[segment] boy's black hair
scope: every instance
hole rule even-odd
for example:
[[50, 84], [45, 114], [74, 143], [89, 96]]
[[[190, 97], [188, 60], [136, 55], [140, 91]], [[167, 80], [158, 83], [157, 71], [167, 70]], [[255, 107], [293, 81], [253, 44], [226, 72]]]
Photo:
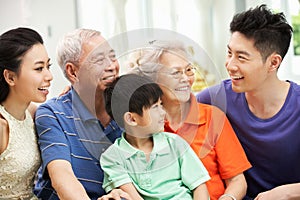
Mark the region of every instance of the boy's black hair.
[[288, 23], [283, 13], [273, 13], [267, 8], [265, 4], [263, 4], [253, 9], [250, 9], [241, 13], [235, 15], [230, 24], [230, 29], [231, 33], [240, 32], [248, 38], [254, 40], [254, 46], [257, 48], [261, 55], [264, 62], [268, 56], [275, 52], [281, 55], [282, 60], [287, 53], [292, 35], [293, 29]]
[[104, 90], [105, 106], [106, 110], [110, 117], [116, 121], [120, 127], [124, 127], [124, 121], [123, 117], [126, 112], [133, 112], [139, 114], [141, 117], [143, 114], [143, 108], [149, 108], [160, 99], [163, 93], [161, 89], [158, 84], [154, 83], [150, 78], [144, 76], [140, 76], [135, 74], [127, 74], [119, 77], [109, 86]]

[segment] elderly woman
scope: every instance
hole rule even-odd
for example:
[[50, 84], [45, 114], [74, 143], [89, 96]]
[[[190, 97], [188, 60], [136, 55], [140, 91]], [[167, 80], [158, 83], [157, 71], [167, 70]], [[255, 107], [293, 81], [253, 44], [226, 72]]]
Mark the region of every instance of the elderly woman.
[[164, 95], [162, 99], [166, 112], [165, 131], [176, 133], [185, 139], [191, 146], [201, 160], [212, 178], [206, 183], [212, 200], [229, 200], [242, 199], [246, 193], [247, 185], [244, 177], [243, 172], [251, 167], [251, 166], [225, 114], [217, 108], [209, 105], [198, 103], [191, 91], [191, 86], [194, 81], [195, 68], [191, 63], [187, 52], [185, 48], [182, 44], [172, 41], [172, 43], [165, 41], [156, 41], [147, 46], [134, 52], [135, 57], [132, 64], [133, 70], [129, 73], [135, 73], [140, 75], [149, 77], [159, 84], [163, 91]]

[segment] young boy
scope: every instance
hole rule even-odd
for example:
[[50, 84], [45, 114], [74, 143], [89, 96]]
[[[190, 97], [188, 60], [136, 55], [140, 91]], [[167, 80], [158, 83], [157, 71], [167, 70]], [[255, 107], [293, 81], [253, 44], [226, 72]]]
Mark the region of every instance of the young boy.
[[109, 114], [119, 125], [125, 129], [121, 138], [117, 139], [114, 144], [103, 153], [100, 159], [100, 163], [104, 173], [103, 187], [107, 193], [115, 188], [120, 188], [129, 194], [134, 200], [143, 199], [209, 199], [209, 195], [206, 187], [205, 182], [210, 179], [208, 173], [201, 162], [186, 142], [181, 138], [175, 134], [163, 132], [165, 113], [161, 103], [162, 91], [159, 86], [148, 78], [133, 74], [128, 74], [120, 77], [109, 87], [105, 90], [104, 94], [106, 103], [106, 109]]

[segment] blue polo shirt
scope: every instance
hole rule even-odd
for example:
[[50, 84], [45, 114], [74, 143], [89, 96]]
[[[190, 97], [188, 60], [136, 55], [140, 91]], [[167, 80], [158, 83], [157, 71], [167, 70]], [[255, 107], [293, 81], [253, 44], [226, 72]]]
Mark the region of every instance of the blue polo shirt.
[[103, 172], [99, 164], [99, 156], [114, 142], [116, 138], [120, 137], [122, 130], [116, 125], [115, 121], [111, 121], [109, 125], [104, 128], [96, 117], [89, 112], [73, 88], [67, 94], [58, 98], [54, 98], [39, 106], [35, 119], [36, 126], [42, 159], [42, 166], [38, 173], [38, 179], [35, 187], [34, 192], [39, 198], [46, 199], [59, 199], [54, 189], [52, 188], [50, 179], [47, 170], [47, 164], [53, 160], [61, 159], [66, 160], [71, 163], [75, 175], [85, 189], [91, 199], [96, 199], [106, 193], [102, 188]]
[[102, 167], [105, 173], [104, 177], [103, 186], [107, 192], [124, 184], [128, 183], [132, 183], [145, 200], [164, 199], [172, 200], [173, 199], [192, 199], [192, 192], [196, 187], [210, 179], [209, 175], [202, 163], [191, 148], [188, 143], [176, 134], [163, 132], [152, 135], [154, 147], [147, 162], [144, 152], [133, 147], [128, 143], [124, 137], [118, 138], [112, 146], [108, 148], [108, 150], [102, 154], [100, 161]]

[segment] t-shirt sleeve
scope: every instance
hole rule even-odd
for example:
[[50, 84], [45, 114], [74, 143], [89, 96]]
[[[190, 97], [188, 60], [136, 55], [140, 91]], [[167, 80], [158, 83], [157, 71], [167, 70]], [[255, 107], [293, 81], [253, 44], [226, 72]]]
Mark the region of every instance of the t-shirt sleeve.
[[[223, 120], [224, 125], [221, 133], [215, 147], [218, 156], [217, 160], [219, 165], [219, 169], [222, 179], [225, 179], [230, 178], [239, 174], [243, 172], [251, 167], [251, 165], [247, 158], [245, 153], [232, 127], [230, 123], [225, 114], [221, 111], [220, 110], [220, 114], [224, 115], [224, 122]], [[219, 122], [213, 122], [216, 123], [221, 123]]]
[[207, 88], [203, 90], [196, 94], [196, 98], [198, 102], [207, 104], [211, 104], [211, 96], [209, 88]]
[[200, 185], [204, 183], [210, 179], [210, 177], [206, 169], [200, 160], [192, 149], [186, 141], [180, 137], [181, 136], [176, 135], [176, 145], [177, 149], [181, 155], [179, 159], [180, 163], [181, 174], [182, 178], [182, 182], [191, 190], [193, 190]]
[[119, 148], [114, 144], [111, 146], [101, 155], [100, 160], [100, 165], [104, 172], [104, 178], [102, 187], [107, 193], [116, 188], [126, 183], [128, 183], [132, 182], [131, 178], [126, 170], [124, 165], [122, 159], [124, 159], [124, 156], [122, 156]]
[[213, 105], [219, 108], [224, 112], [226, 113], [227, 108], [226, 97], [225, 82], [222, 82], [222, 83], [209, 87], [203, 90], [196, 94], [196, 98], [198, 102], [206, 104]]
[[[42, 165], [43, 171], [43, 175], [46, 170], [47, 164], [53, 160], [61, 159], [71, 162], [70, 149], [64, 132], [61, 127], [57, 117], [51, 107], [46, 104], [43, 104], [37, 109], [35, 119], [35, 123], [36, 129], [38, 136], [38, 141], [40, 149], [43, 162]], [[65, 133], [68, 134], [73, 134], [71, 133]]]

